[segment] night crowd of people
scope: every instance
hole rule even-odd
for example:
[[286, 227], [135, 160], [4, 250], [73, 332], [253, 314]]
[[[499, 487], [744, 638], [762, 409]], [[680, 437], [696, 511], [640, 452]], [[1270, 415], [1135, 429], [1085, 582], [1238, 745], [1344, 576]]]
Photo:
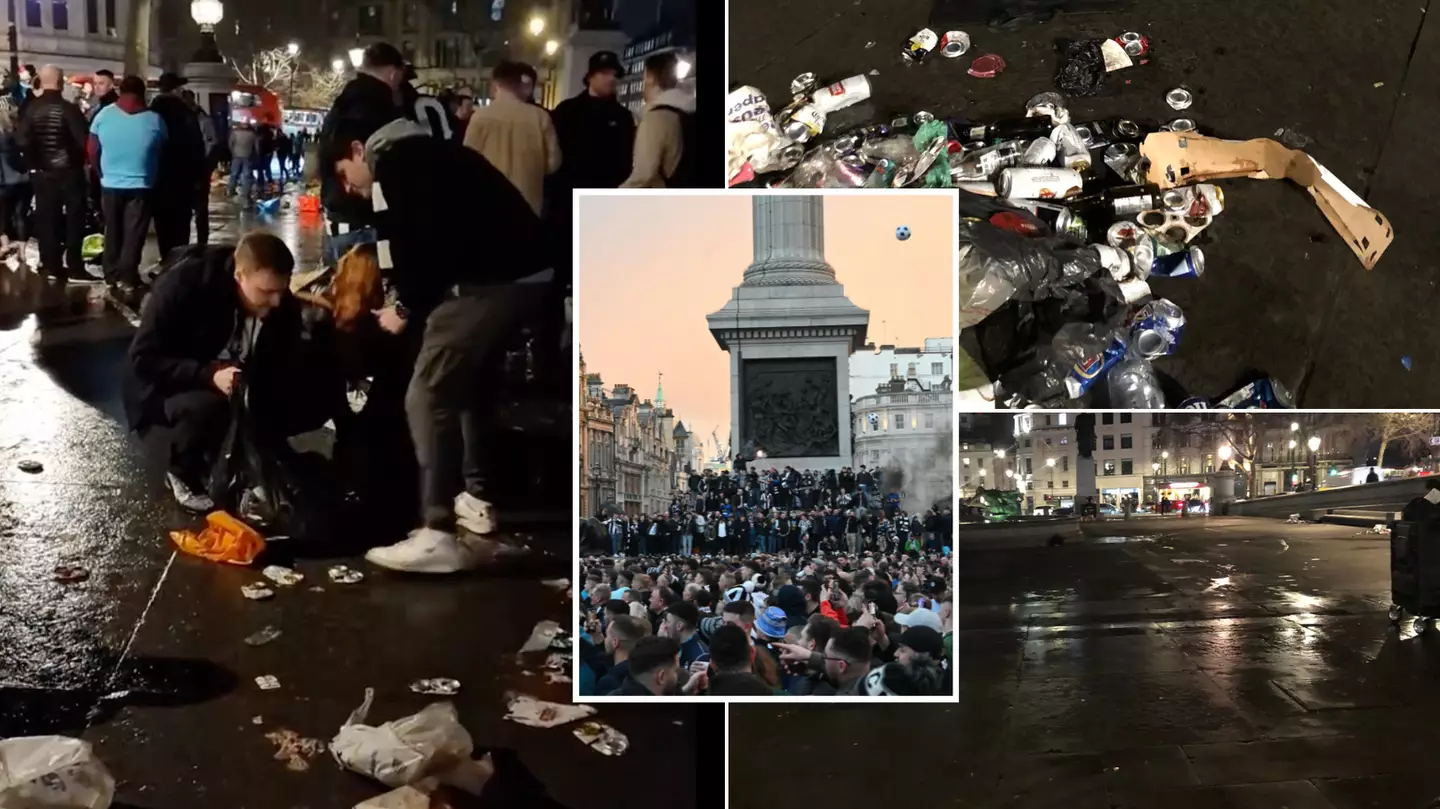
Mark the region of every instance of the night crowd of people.
[[704, 696], [727, 697], [800, 696], [942, 696], [952, 694], [952, 566], [949, 554], [926, 552], [854, 554], [819, 552], [591, 557], [582, 565], [584, 578], [578, 606], [584, 631], [580, 641], [579, 691], [582, 696]]

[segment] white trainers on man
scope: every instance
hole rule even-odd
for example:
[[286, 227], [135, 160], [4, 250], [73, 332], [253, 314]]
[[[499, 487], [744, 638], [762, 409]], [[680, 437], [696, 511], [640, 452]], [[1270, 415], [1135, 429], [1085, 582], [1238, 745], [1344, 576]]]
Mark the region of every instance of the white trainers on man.
[[462, 492], [455, 498], [455, 513], [457, 524], [470, 533], [480, 536], [486, 536], [496, 532], [497, 526], [493, 505], [466, 492]]
[[429, 528], [422, 528], [411, 532], [408, 538], [394, 545], [374, 548], [367, 552], [365, 559], [375, 565], [392, 570], [404, 572], [444, 574], [458, 572], [475, 567], [476, 560], [466, 547], [459, 543], [455, 534]]

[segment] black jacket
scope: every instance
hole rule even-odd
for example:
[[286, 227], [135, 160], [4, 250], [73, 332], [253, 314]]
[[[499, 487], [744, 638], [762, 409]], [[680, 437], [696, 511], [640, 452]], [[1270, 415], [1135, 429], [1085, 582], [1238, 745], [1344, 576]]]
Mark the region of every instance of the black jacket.
[[160, 117], [166, 127], [166, 138], [161, 148], [158, 173], [155, 188], [176, 191], [193, 189], [200, 181], [204, 172], [206, 153], [204, 138], [193, 110], [178, 96], [166, 93], [155, 96], [149, 108]]
[[37, 171], [79, 169], [84, 166], [88, 136], [88, 124], [77, 106], [63, 99], [58, 92], [48, 92], [33, 99], [26, 109], [17, 132], [17, 140], [25, 154], [30, 168]]
[[[541, 250], [537, 249], [541, 236], [539, 219], [514, 185], [479, 153], [455, 142], [430, 137], [427, 129], [408, 122], [392, 124], [367, 142], [367, 154], [373, 152], [374, 200], [383, 198], [385, 210], [376, 214], [379, 239], [387, 241], [395, 270], [392, 276], [401, 303], [421, 318], [443, 300], [447, 289], [457, 284], [492, 285], [508, 283], [546, 269]], [[451, 193], [436, 193], [436, 178], [443, 178]]]
[[632, 696], [653, 697], [655, 695], [628, 675], [621, 687], [614, 691], [608, 693], [609, 696]]
[[710, 696], [747, 696], [751, 695], [774, 696], [776, 692], [766, 684], [761, 678], [750, 672], [742, 672], [730, 674], [715, 674], [710, 677], [706, 693]]
[[94, 117], [104, 108], [118, 101], [119, 95], [117, 90], [113, 89], [111, 91], [97, 99], [85, 115], [87, 122], [93, 121]]
[[[363, 121], [372, 123], [376, 128], [403, 116], [403, 111], [391, 87], [375, 77], [362, 73], [346, 84], [333, 103], [320, 132], [321, 141], [329, 142], [342, 122]], [[357, 227], [372, 224], [374, 217], [369, 205], [363, 200], [347, 195], [334, 176], [333, 167], [321, 167], [321, 198], [327, 212], [332, 219]]]
[[622, 688], [623, 684], [629, 680], [629, 660], [614, 665], [597, 680], [595, 690], [596, 695], [608, 695]]
[[[240, 321], [241, 309], [238, 287], [234, 276], [233, 245], [189, 248], [164, 270], [143, 310], [141, 322], [130, 346], [124, 380], [124, 403], [130, 428], [139, 431], [163, 422], [163, 405], [166, 398], [187, 391], [211, 389], [215, 362], [230, 343]], [[302, 355], [300, 310], [296, 301], [287, 295], [279, 308], [266, 317], [244, 369], [245, 379], [252, 392], [264, 399], [268, 391], [276, 391], [276, 399], [288, 393], [289, 382], [300, 377], [297, 369]]]
[[[594, 97], [586, 91], [562, 102], [553, 111], [552, 116], [563, 161], [561, 169], [555, 176], [557, 182], [566, 189], [585, 188], [616, 188], [628, 178], [631, 171], [636, 126], [633, 115], [616, 100]], [[568, 192], [563, 198], [570, 199]]]

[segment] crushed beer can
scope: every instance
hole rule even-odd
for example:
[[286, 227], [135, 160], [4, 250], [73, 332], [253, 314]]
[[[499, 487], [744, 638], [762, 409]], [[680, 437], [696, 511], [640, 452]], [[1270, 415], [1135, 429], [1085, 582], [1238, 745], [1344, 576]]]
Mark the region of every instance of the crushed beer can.
[[1214, 403], [1214, 407], [1222, 409], [1289, 409], [1294, 407], [1293, 400], [1288, 390], [1278, 382], [1270, 378], [1263, 378], [1242, 387], [1234, 392]]
[[1157, 276], [1173, 278], [1186, 277], [1198, 277], [1204, 273], [1205, 264], [1203, 251], [1198, 247], [1191, 247], [1183, 251], [1157, 257], [1153, 263], [1151, 272], [1153, 276]]
[[447, 678], [428, 678], [415, 681], [410, 684], [410, 690], [415, 693], [428, 695], [451, 696], [458, 694], [461, 688], [461, 684], [458, 680]]
[[1132, 275], [1132, 260], [1129, 254], [1118, 248], [1108, 245], [1095, 244], [1090, 247], [1099, 254], [1100, 263], [1117, 282], [1123, 282]]
[[906, 44], [903, 55], [912, 62], [920, 62], [939, 45], [939, 38], [933, 30], [925, 28], [912, 35]]
[[255, 682], [260, 689], [264, 691], [275, 690], [279, 689], [281, 685], [277, 677], [270, 675], [263, 675], [255, 678]]
[[948, 58], [956, 58], [967, 52], [971, 46], [970, 36], [966, 32], [956, 30], [947, 32], [940, 40], [939, 46], [943, 55]]
[[329, 578], [332, 582], [340, 584], [356, 584], [364, 580], [364, 573], [344, 565], [337, 565], [329, 568], [327, 572]]
[[1205, 397], [1190, 397], [1181, 402], [1179, 409], [1211, 409], [1211, 403], [1209, 399]]
[[802, 96], [810, 93], [818, 86], [816, 75], [810, 72], [806, 72], [799, 75], [791, 81], [790, 88], [792, 96]]
[[1054, 141], [1041, 137], [1030, 142], [1020, 160], [1023, 165], [1032, 166], [1049, 166], [1054, 164], [1058, 154], [1057, 147]]
[[1161, 127], [1162, 131], [1166, 131], [1180, 133], [1193, 132], [1197, 130], [1196, 122], [1192, 119], [1184, 118], [1178, 118], [1168, 123]]
[[1113, 224], [1107, 232], [1107, 241], [1111, 246], [1126, 250], [1131, 255], [1136, 277], [1147, 280], [1151, 272], [1156, 253], [1155, 239], [1136, 222], [1122, 221]]
[[1119, 284], [1124, 301], [1128, 304], [1135, 304], [1151, 297], [1153, 293], [1147, 282], [1142, 279], [1133, 277], [1122, 281]]
[[1166, 299], [1157, 299], [1142, 306], [1133, 314], [1130, 323], [1130, 349], [1135, 355], [1148, 359], [1171, 355], [1178, 345], [1186, 322], [1183, 314], [1178, 306]]
[[1188, 90], [1184, 88], [1175, 88], [1170, 90], [1166, 94], [1166, 101], [1169, 106], [1176, 111], [1182, 111], [1189, 108], [1193, 105], [1193, 94]]
[[616, 756], [624, 754], [629, 748], [630, 743], [627, 737], [612, 727], [603, 723], [595, 722], [586, 722], [577, 727], [573, 733], [580, 741], [598, 752], [608, 756]]
[[753, 121], [761, 123], [762, 128], [773, 131], [775, 127], [770, 106], [766, 97], [757, 87], [741, 86], [727, 95], [727, 122], [732, 124]]
[[1127, 346], [1123, 339], [1117, 337], [1109, 346], [1102, 351], [1072, 366], [1064, 381], [1067, 393], [1071, 399], [1077, 399], [1082, 396], [1115, 365], [1122, 361], [1127, 352]]
[[276, 565], [266, 566], [262, 571], [263, 576], [278, 585], [285, 586], [294, 586], [303, 581], [304, 575], [292, 569]]
[[1132, 143], [1113, 143], [1106, 148], [1103, 157], [1105, 164], [1118, 175], [1127, 180], [1131, 180], [1134, 176], [1134, 170], [1141, 160], [1138, 148]]
[[1043, 92], [1031, 98], [1026, 104], [1026, 117], [1033, 117], [1045, 116], [1050, 118], [1056, 126], [1070, 123], [1070, 116], [1064, 96], [1055, 92]]
[[1012, 199], [1057, 199], [1073, 196], [1083, 191], [1083, 178], [1078, 171], [1071, 169], [1037, 167], [1003, 168], [996, 181], [997, 190], [1001, 196]]
[[823, 132], [827, 116], [813, 104], [806, 104], [789, 111], [783, 126], [784, 135], [796, 143], [806, 143]]
[[1149, 38], [1137, 32], [1124, 32], [1116, 40], [1130, 56], [1137, 57], [1145, 55], [1150, 49]]
[[987, 54], [976, 58], [967, 72], [973, 77], [980, 78], [993, 78], [1008, 67], [1005, 60], [997, 54]]

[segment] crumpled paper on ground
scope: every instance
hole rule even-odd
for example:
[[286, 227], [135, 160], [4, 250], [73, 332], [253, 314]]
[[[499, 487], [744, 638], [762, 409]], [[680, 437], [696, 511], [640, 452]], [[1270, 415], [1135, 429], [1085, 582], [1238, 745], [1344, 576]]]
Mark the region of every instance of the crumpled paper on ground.
[[106, 768], [95, 756], [89, 743], [75, 738], [52, 736], [22, 737], [0, 740], [0, 806], [4, 809], [108, 809], [114, 799], [115, 781]]
[[510, 694], [508, 702], [509, 711], [504, 718], [527, 726], [541, 728], [554, 728], [595, 715], [598, 710], [591, 705], [566, 705], [542, 701], [528, 695], [520, 694]]
[[374, 727], [363, 724], [374, 700], [374, 688], [366, 688], [363, 702], [348, 718], [330, 744], [331, 751], [338, 763], [347, 769], [373, 778], [388, 786], [396, 788], [414, 784], [430, 776], [436, 776], [471, 762], [473, 742], [468, 732], [460, 724], [453, 704], [446, 702], [433, 703], [415, 714]]
[[264, 551], [266, 544], [264, 538], [253, 528], [226, 512], [216, 511], [206, 516], [206, 528], [198, 533], [186, 530], [170, 532], [170, 538], [179, 550], [188, 554], [213, 561], [239, 565], [249, 565]]

